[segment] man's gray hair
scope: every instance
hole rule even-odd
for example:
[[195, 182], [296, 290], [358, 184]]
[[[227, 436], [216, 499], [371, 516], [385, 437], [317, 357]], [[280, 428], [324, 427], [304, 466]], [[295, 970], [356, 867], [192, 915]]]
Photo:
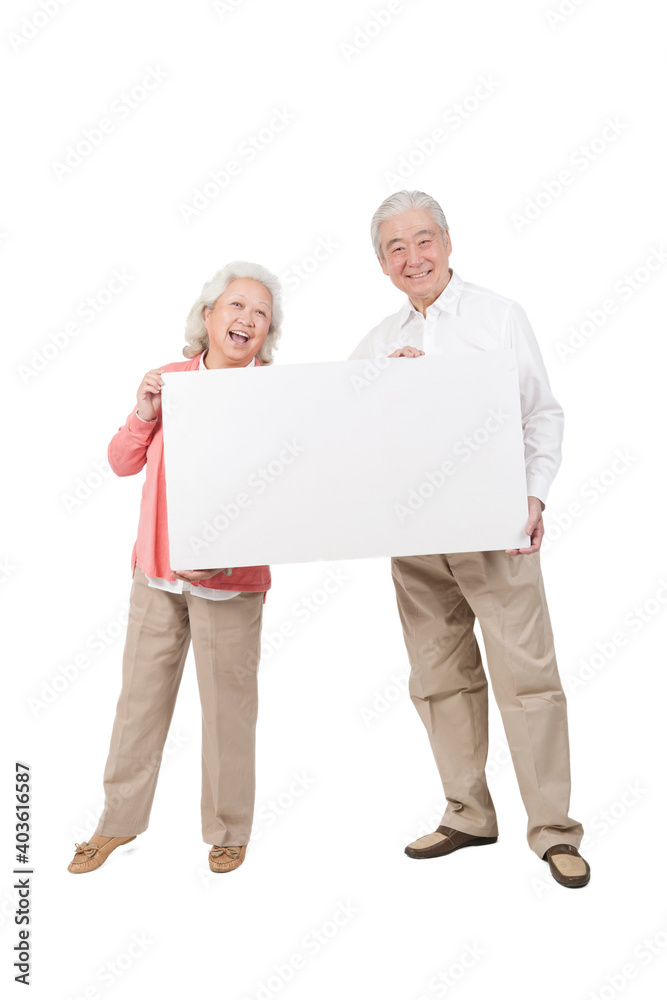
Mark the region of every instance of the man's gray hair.
[[213, 308], [217, 300], [231, 282], [239, 278], [249, 278], [259, 281], [267, 288], [272, 300], [271, 320], [267, 337], [263, 346], [258, 354], [260, 361], [265, 364], [271, 364], [280, 334], [283, 317], [282, 308], [282, 292], [278, 278], [264, 266], [246, 261], [235, 261], [228, 264], [216, 273], [203, 287], [199, 297], [190, 310], [186, 321], [185, 338], [187, 346], [182, 349], [185, 357], [192, 358], [208, 348], [209, 342], [203, 316], [205, 307]]
[[402, 190], [387, 197], [376, 211], [371, 222], [371, 238], [376, 255], [383, 259], [380, 236], [380, 227], [382, 223], [399, 214], [415, 209], [427, 209], [432, 215], [442, 234], [444, 241], [449, 227], [442, 208], [436, 200], [424, 192], [415, 190]]

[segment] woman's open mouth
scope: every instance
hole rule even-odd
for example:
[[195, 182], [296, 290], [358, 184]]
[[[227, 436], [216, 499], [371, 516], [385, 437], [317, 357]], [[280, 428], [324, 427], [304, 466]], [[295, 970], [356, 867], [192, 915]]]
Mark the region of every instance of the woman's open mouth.
[[238, 330], [230, 330], [229, 333], [230, 338], [234, 343], [239, 345], [243, 345], [247, 343], [249, 339], [249, 335], [242, 331]]

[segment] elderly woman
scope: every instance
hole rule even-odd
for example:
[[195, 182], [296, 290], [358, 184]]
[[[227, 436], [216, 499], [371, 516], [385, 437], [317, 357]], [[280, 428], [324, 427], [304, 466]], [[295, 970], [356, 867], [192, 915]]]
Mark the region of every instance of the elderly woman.
[[263, 603], [271, 581], [269, 566], [173, 572], [169, 559], [161, 409], [162, 372], [237, 368], [271, 363], [282, 320], [279, 280], [258, 264], [237, 261], [224, 267], [203, 288], [186, 321], [186, 360], [146, 372], [137, 391], [137, 404], [110, 443], [108, 453], [110, 467], [120, 476], [134, 475], [146, 466], [137, 539], [132, 554], [133, 579], [120, 694], [104, 776], [105, 807], [91, 841], [79, 844], [68, 871], [79, 874], [98, 868], [116, 847], [128, 843], [147, 828], [163, 750], [187, 653], [192, 639], [202, 711], [202, 839], [213, 846], [209, 853], [209, 866], [214, 873], [232, 871], [243, 862], [251, 830], [254, 802], [254, 763], [258, 664]]

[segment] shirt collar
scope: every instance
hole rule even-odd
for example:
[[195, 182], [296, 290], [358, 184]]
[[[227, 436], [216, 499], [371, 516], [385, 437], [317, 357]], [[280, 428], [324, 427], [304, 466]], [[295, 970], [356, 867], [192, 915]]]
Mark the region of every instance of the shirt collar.
[[[459, 301], [465, 283], [452, 268], [450, 279], [440, 295], [427, 309], [427, 313], [434, 309], [438, 312], [446, 312], [452, 315], [456, 315]], [[421, 315], [414, 307], [408, 298], [400, 313], [400, 323], [401, 327], [416, 316]]]

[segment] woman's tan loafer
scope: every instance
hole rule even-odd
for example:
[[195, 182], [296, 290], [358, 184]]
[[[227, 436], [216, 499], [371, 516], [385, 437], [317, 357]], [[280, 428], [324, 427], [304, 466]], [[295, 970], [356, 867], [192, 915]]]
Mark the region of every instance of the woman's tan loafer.
[[246, 846], [234, 847], [229, 847], [225, 846], [221, 847], [214, 845], [209, 852], [209, 866], [211, 871], [219, 873], [231, 871], [239, 867], [244, 861], [246, 850]]
[[128, 837], [118, 837], [110, 838], [94, 835], [90, 842], [75, 843], [76, 852], [72, 861], [68, 866], [68, 870], [73, 873], [84, 873], [99, 868], [114, 849], [136, 839], [136, 835]]

